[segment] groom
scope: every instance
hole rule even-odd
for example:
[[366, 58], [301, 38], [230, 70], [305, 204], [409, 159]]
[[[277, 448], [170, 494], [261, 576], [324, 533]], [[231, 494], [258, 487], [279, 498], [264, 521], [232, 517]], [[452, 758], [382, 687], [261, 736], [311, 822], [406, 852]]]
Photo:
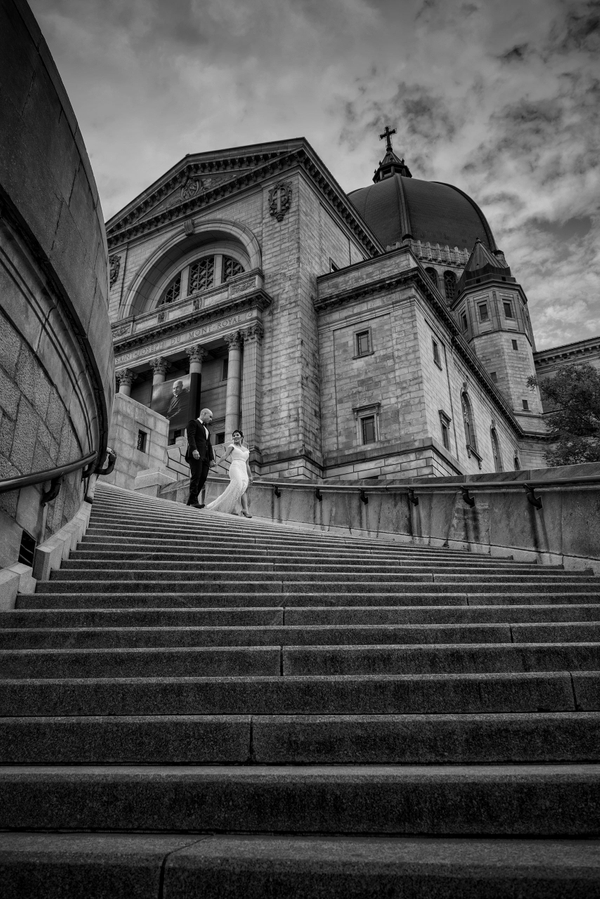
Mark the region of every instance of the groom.
[[198, 497], [206, 481], [210, 467], [214, 467], [215, 463], [208, 425], [213, 421], [213, 415], [210, 409], [205, 408], [201, 410], [199, 418], [190, 420], [187, 429], [188, 447], [186, 451], [185, 458], [190, 467], [190, 476], [189, 497], [186, 504], [196, 508], [204, 508], [204, 505], [198, 502]]

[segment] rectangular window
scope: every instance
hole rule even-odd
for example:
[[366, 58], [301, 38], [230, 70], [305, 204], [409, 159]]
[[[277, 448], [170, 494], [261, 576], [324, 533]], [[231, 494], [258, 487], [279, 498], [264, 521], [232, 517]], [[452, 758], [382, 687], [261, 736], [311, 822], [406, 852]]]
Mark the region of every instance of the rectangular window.
[[518, 344], [517, 340], [512, 339], [512, 349], [516, 351], [518, 351]]
[[467, 331], [468, 329], [468, 321], [467, 317], [466, 312], [462, 312], [460, 320], [461, 320], [461, 326], [463, 331]]
[[443, 410], [439, 410], [439, 414], [442, 438], [443, 447], [450, 450], [450, 424], [451, 420], [447, 414]]
[[376, 442], [375, 423], [375, 416], [373, 415], [362, 417], [361, 420], [362, 443], [367, 444]]
[[497, 383], [497, 373], [494, 371], [490, 373], [490, 376], [493, 382], [496, 383]]
[[489, 313], [487, 301], [478, 305], [479, 318], [480, 322], [485, 322], [489, 321]]
[[138, 430], [137, 443], [137, 450], [138, 450], [144, 453], [146, 452], [147, 436], [147, 432], [141, 431], [143, 430]]
[[441, 369], [442, 365], [439, 346], [438, 342], [432, 338], [433, 356], [434, 361], [437, 366]]
[[503, 302], [504, 314], [507, 319], [514, 319], [513, 305], [511, 300], [504, 300]]
[[330, 256], [329, 262], [330, 264], [330, 272], [335, 272], [339, 271], [339, 267]]
[[529, 411], [529, 408], [528, 401], [524, 399], [522, 401], [522, 406], [524, 411]]
[[366, 330], [355, 333], [355, 352], [356, 356], [363, 356], [371, 354], [371, 347], [370, 330]]
[[225, 442], [225, 432], [218, 432], [216, 435], [215, 440], [215, 444], [217, 445], [224, 444]]
[[221, 380], [223, 381], [227, 381], [228, 375], [228, 358], [224, 358], [222, 362]]

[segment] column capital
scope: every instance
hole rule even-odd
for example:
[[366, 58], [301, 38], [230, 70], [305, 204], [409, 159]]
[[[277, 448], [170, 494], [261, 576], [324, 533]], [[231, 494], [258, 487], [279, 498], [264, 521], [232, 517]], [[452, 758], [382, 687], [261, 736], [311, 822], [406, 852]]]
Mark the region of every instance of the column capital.
[[168, 360], [163, 357], [159, 357], [150, 361], [150, 365], [153, 370], [155, 374], [165, 375], [168, 369], [169, 365]]
[[243, 340], [242, 334], [239, 331], [232, 334], [228, 334], [223, 337], [224, 342], [226, 343], [230, 351], [233, 349], [237, 349], [241, 348]]
[[185, 350], [186, 354], [190, 357], [190, 363], [196, 362], [197, 363], [202, 363], [209, 356], [209, 352], [205, 348], [200, 345], [195, 345], [197, 346], [187, 347]]
[[116, 378], [120, 385], [125, 386], [130, 386], [137, 376], [133, 370], [125, 368], [116, 372]]
[[254, 322], [241, 332], [244, 342], [261, 341], [264, 335], [264, 328], [260, 322]]

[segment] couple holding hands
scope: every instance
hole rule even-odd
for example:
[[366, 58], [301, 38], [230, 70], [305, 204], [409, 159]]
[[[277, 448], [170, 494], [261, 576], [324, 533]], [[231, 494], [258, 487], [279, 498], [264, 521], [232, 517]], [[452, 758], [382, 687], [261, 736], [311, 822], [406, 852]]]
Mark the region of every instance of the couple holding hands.
[[229, 472], [230, 482], [224, 492], [212, 502], [205, 506], [199, 503], [198, 498], [207, 478], [209, 469], [216, 465], [208, 427], [214, 418], [211, 409], [202, 409], [198, 418], [189, 421], [187, 431], [188, 446], [185, 457], [190, 467], [190, 485], [187, 505], [197, 508], [236, 514], [237, 503], [241, 502], [242, 510], [241, 514], [248, 518], [252, 517], [248, 508], [247, 489], [252, 480], [252, 474], [248, 463], [249, 451], [243, 444], [243, 433], [238, 428], [232, 432], [233, 443], [228, 446], [222, 460], [230, 462]]

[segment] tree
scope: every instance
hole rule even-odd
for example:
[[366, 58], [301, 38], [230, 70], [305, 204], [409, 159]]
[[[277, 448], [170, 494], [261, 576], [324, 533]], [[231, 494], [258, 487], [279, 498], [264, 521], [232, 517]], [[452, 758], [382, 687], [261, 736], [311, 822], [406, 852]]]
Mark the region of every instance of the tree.
[[547, 413], [548, 435], [553, 444], [547, 455], [548, 465], [564, 465], [600, 461], [600, 372], [589, 364], [575, 365], [571, 364], [561, 369], [556, 375], [539, 381], [533, 377], [528, 379], [528, 386], [539, 386]]

